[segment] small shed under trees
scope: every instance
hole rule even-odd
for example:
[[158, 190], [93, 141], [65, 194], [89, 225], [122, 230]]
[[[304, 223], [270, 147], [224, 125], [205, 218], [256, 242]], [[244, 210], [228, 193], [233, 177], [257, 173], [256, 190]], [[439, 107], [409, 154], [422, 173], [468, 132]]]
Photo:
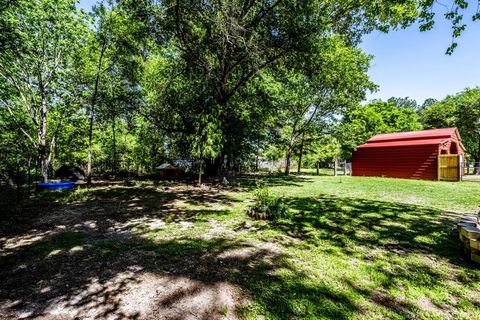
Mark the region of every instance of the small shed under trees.
[[[448, 178], [444, 180], [457, 180], [461, 178], [462, 172], [461, 168], [463, 156], [465, 149], [461, 142], [461, 138], [456, 128], [438, 129], [384, 134], [379, 134], [369, 139], [365, 144], [358, 146], [352, 155], [352, 176], [378, 176], [398, 178], [433, 180], [439, 180], [444, 176], [443, 172], [455, 178]], [[441, 165], [445, 162], [445, 166]]]
[[169, 163], [164, 163], [157, 167], [156, 168], [157, 172], [160, 177], [163, 178], [178, 178], [180, 173], [180, 171], [179, 167]]

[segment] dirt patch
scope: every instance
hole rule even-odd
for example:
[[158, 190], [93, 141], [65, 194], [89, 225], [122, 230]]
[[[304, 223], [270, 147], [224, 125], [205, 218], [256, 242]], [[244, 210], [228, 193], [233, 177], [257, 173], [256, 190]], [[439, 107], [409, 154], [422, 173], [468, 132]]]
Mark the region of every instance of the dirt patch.
[[428, 297], [424, 296], [423, 297], [419, 299], [416, 303], [421, 309], [433, 314], [437, 316], [441, 316], [446, 319], [452, 319], [452, 317], [448, 310], [441, 308], [433, 303]]
[[[231, 200], [229, 195], [218, 189], [180, 186], [164, 188], [114, 185], [94, 188], [84, 200], [31, 206], [30, 210], [1, 237], [0, 260], [0, 276], [3, 280], [0, 284], [0, 318], [69, 319], [75, 318], [84, 319], [238, 319], [238, 309], [250, 303], [250, 292], [246, 290], [249, 279], [275, 274], [281, 252], [280, 247], [269, 243], [249, 243], [236, 240], [236, 231], [227, 228], [223, 222], [210, 217], [218, 211], [210, 210], [206, 219], [197, 211], [187, 208], [193, 206], [217, 208], [220, 215]], [[207, 232], [195, 234], [198, 229], [197, 221], [211, 225]], [[178, 235], [164, 233], [165, 227], [178, 229]], [[158, 229], [158, 234], [151, 236]]]
[[[32, 278], [26, 279], [32, 286], [10, 288], [9, 293], [0, 291], [0, 317], [47, 319], [69, 319], [73, 318], [90, 319], [116, 319], [120, 318], [155, 319], [237, 319], [239, 309], [250, 303], [249, 294], [242, 290], [242, 281], [248, 281], [249, 274], [254, 273], [257, 264], [262, 264], [262, 270], [268, 265], [273, 266], [265, 271], [273, 275], [275, 259], [282, 252], [273, 244], [243, 244], [239, 246], [230, 246], [215, 252], [188, 256], [176, 261], [173, 256], [166, 259], [164, 255], [153, 252], [132, 252], [111, 264], [99, 265], [100, 261], [88, 266], [95, 269], [89, 272], [86, 265], [78, 261], [65, 264], [50, 274], [37, 274]], [[55, 268], [52, 266], [46, 267], [39, 264], [23, 268], [23, 275], [29, 270]], [[83, 259], [87, 256], [83, 250], [70, 250], [71, 255], [79, 254]], [[165, 259], [165, 265], [157, 269], [153, 266], [162, 261], [161, 256]], [[129, 261], [135, 262], [131, 267], [122, 266]], [[78, 269], [78, 276], [74, 275], [75, 265]], [[67, 274], [59, 277], [60, 270]], [[141, 260], [155, 261], [149, 264]], [[236, 274], [241, 274], [242, 278], [237, 278]], [[17, 271], [10, 275], [19, 275]]]
[[[138, 273], [129, 271], [118, 275], [106, 283], [100, 284], [98, 279], [94, 279], [77, 295], [73, 297], [59, 297], [49, 302], [50, 306], [46, 309], [40, 318], [46, 319], [50, 318], [79, 318], [83, 319], [116, 318], [120, 317], [146, 319], [237, 319], [236, 312], [236, 306], [245, 301], [239, 289], [230, 283], [220, 283], [209, 285], [185, 277], [165, 276], [161, 277], [150, 273]], [[27, 316], [29, 312], [24, 312], [22, 316]], [[120, 290], [123, 294], [117, 294]]]

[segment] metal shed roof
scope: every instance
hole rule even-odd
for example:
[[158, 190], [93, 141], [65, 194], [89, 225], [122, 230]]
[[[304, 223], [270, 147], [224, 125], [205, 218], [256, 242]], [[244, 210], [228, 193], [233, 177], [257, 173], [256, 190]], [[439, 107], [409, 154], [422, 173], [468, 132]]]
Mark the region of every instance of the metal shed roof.
[[441, 139], [433, 139], [411, 140], [406, 140], [382, 142], [369, 143], [358, 146], [357, 149], [364, 148], [368, 148], [391, 147], [413, 146], [430, 145], [438, 145], [447, 141], [449, 140], [447, 139], [439, 138]]
[[458, 142], [458, 144], [463, 151], [465, 148], [461, 142], [460, 136], [456, 128], [444, 128], [440, 129], [436, 129], [415, 131], [394, 133], [380, 134], [376, 135], [371, 138], [364, 144], [356, 148], [393, 147], [423, 145], [438, 145], [451, 139]]
[[172, 165], [169, 163], [164, 163], [156, 167], [157, 170], [164, 170], [173, 169], [177, 169], [177, 167]]
[[380, 134], [376, 135], [368, 140], [367, 143], [374, 143], [392, 141], [417, 140], [436, 139], [442, 138], [446, 139], [456, 136], [454, 137], [461, 141], [456, 128], [443, 128], [441, 129], [436, 129], [415, 131], [394, 133]]

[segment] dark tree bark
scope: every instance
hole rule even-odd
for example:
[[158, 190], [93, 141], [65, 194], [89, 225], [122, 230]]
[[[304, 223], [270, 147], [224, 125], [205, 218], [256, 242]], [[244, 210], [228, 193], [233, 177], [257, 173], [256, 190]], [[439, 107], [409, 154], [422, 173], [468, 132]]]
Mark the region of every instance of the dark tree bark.
[[101, 68], [106, 47], [106, 43], [103, 43], [101, 49], [100, 56], [98, 62], [95, 79], [93, 92], [91, 102], [90, 116], [89, 123], [88, 149], [87, 170], [87, 185], [90, 186], [92, 178], [92, 154], [93, 132], [93, 127], [95, 116], [95, 109], [97, 100], [100, 77]]
[[199, 164], [198, 181], [198, 185], [201, 186], [202, 182], [202, 169], [203, 153], [203, 149], [204, 148], [200, 147], [201, 148], [199, 160]]
[[287, 151], [285, 162], [285, 175], [287, 175], [287, 177], [290, 173], [291, 158], [291, 154], [292, 154], [291, 148], [290, 147]]
[[112, 155], [113, 159], [112, 164], [112, 173], [116, 178], [117, 174], [117, 159], [116, 140], [116, 121], [115, 116], [113, 116], [112, 121]]
[[260, 138], [257, 138], [257, 147], [256, 158], [255, 171], [259, 172], [259, 160], [260, 144]]
[[48, 169], [49, 163], [48, 165], [47, 150], [46, 142], [47, 124], [47, 107], [45, 98], [43, 85], [40, 85], [40, 89], [42, 98], [40, 110], [40, 117], [38, 133], [38, 152], [39, 160], [41, 168], [41, 173], [43, 182], [48, 181]]
[[301, 166], [303, 153], [304, 145], [304, 133], [302, 133], [300, 148], [299, 155], [298, 164], [297, 173], [300, 174], [301, 172]]

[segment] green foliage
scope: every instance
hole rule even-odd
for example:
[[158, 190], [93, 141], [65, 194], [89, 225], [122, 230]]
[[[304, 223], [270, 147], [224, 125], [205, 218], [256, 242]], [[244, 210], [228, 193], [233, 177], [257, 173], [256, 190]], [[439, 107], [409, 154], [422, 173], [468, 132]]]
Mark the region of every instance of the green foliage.
[[306, 150], [304, 164], [305, 167], [310, 168], [315, 168], [318, 162], [322, 166], [333, 163], [334, 160], [341, 158], [341, 145], [336, 137], [330, 135], [326, 135], [318, 138], [311, 142], [308, 150]]
[[423, 124], [426, 129], [443, 128], [453, 127], [456, 126], [456, 117], [457, 113], [456, 110], [456, 106], [452, 100], [447, 98], [445, 101], [439, 102], [432, 105], [424, 110], [421, 120]]
[[[443, 17], [447, 20], [451, 22], [452, 30], [451, 36], [452, 40], [451, 44], [447, 49], [445, 53], [449, 55], [453, 54], [458, 45], [457, 40], [463, 33], [467, 26], [464, 20], [465, 13], [468, 13], [467, 9], [471, 6], [479, 7], [480, 1], [452, 0], [448, 1], [445, 3], [437, 3], [432, 0], [424, 0], [418, 2], [420, 11], [419, 15], [420, 31], [425, 31], [430, 30], [434, 27], [435, 21], [435, 5], [439, 5], [440, 9], [443, 10]], [[480, 19], [480, 14], [477, 9], [470, 17], [472, 21], [476, 21]]]
[[408, 97], [401, 98], [397, 97], [392, 97], [388, 99], [387, 102], [392, 104], [399, 108], [408, 108], [416, 110], [419, 109], [419, 106], [415, 99], [412, 99]]
[[480, 88], [467, 89], [455, 95], [448, 96], [443, 100], [432, 105], [425, 110], [422, 117], [422, 121], [427, 128], [434, 128], [457, 127], [462, 138], [462, 142], [466, 148], [468, 153], [476, 162], [480, 161]]
[[[369, 81], [366, 71], [369, 65], [370, 58], [358, 50], [349, 46], [340, 37], [335, 37], [321, 41], [317, 45], [318, 49], [317, 53], [310, 56], [312, 65], [300, 70], [288, 69], [284, 66], [279, 67], [270, 73], [262, 73], [261, 84], [267, 95], [271, 97], [271, 103], [278, 111], [276, 119], [276, 124], [271, 130], [272, 141], [275, 149], [271, 146], [269, 151], [278, 150], [284, 150], [286, 161], [285, 173], [289, 174], [290, 158], [297, 153], [300, 163], [302, 155], [308, 155], [313, 152], [321, 151], [315, 146], [322, 136], [328, 135], [332, 124], [336, 121], [335, 117], [364, 99], [366, 90], [374, 90], [375, 85]], [[329, 72], [319, 73], [309, 69], [313, 68], [327, 71]], [[274, 155], [270, 151], [268, 156]]]
[[4, 40], [0, 57], [0, 108], [8, 110], [8, 115], [23, 135], [31, 154], [36, 154], [40, 163], [43, 179], [47, 179], [50, 162], [56, 146], [56, 140], [66, 118], [78, 108], [78, 104], [72, 102], [72, 98], [77, 92], [73, 81], [75, 77], [74, 64], [89, 32], [87, 15], [76, 9], [74, 0], [39, 0], [37, 1], [16, 1], [1, 6], [0, 23]]
[[267, 219], [272, 220], [277, 220], [281, 218], [286, 218], [288, 214], [288, 209], [283, 200], [282, 197], [273, 194], [269, 191], [268, 187], [263, 186], [255, 190], [254, 195], [256, 203], [254, 209], [255, 211], [267, 214]]
[[364, 143], [373, 136], [380, 133], [401, 132], [418, 130], [422, 128], [417, 114], [414, 109], [410, 108], [398, 107], [389, 102], [374, 101], [364, 106], [357, 106], [347, 111], [338, 130], [338, 135], [342, 145], [343, 154], [345, 158], [350, 158], [352, 150], [357, 146]]

